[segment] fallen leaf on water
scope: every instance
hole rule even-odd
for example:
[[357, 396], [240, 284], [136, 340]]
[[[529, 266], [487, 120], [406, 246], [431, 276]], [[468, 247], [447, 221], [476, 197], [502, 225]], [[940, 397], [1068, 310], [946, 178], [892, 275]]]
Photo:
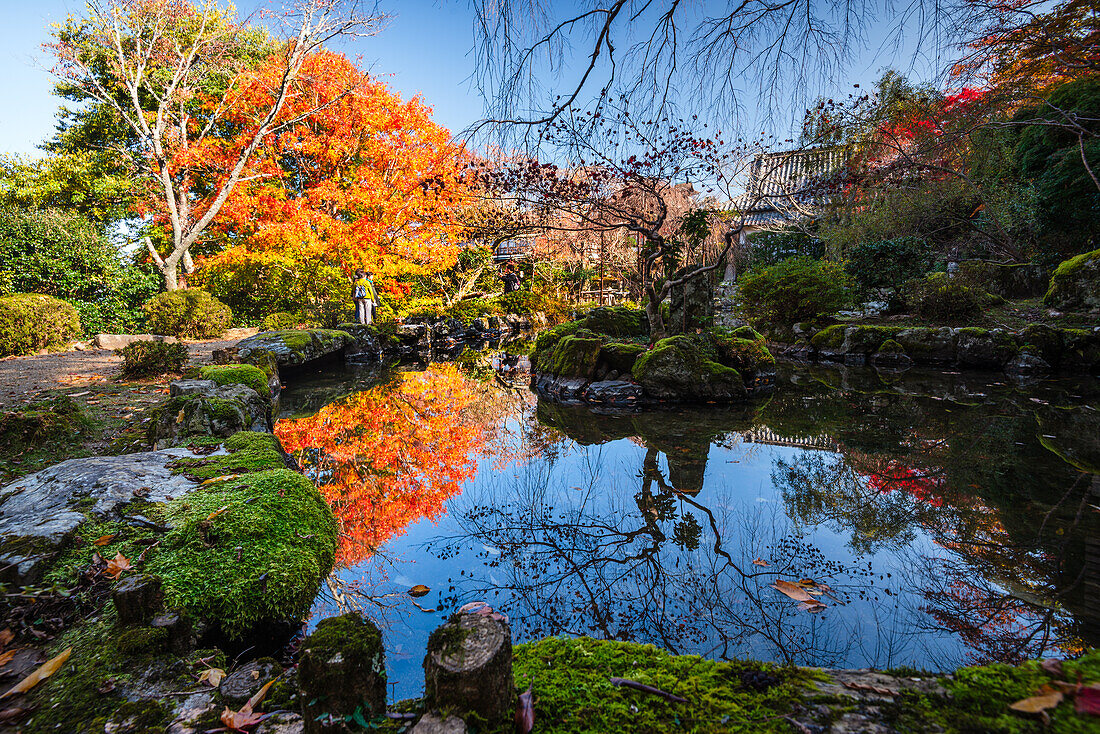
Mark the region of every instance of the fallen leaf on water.
[[751, 562], [755, 565], [765, 567], [770, 566], [770, 564], [760, 558], [756, 558]]
[[1035, 696], [1020, 700], [1010, 705], [1009, 709], [1023, 713], [1042, 713], [1048, 709], [1056, 707], [1062, 701], [1064, 697], [1062, 693], [1058, 691], [1052, 691]]
[[533, 693], [532, 688], [530, 685], [528, 689], [519, 695], [517, 707], [515, 715], [515, 731], [521, 734], [530, 734], [534, 726]]
[[115, 534], [108, 534], [101, 537], [93, 541], [93, 545], [98, 546], [102, 546], [106, 545], [112, 541], [116, 536]]
[[430, 593], [430, 589], [428, 586], [421, 584], [417, 584], [410, 588], [407, 593], [414, 598], [420, 598]]
[[1087, 715], [1100, 716], [1100, 687], [1096, 686], [1087, 686], [1079, 689], [1076, 698], [1076, 705], [1075, 709], [1078, 714]]
[[55, 657], [47, 661], [1, 696], [0, 699], [13, 695], [24, 693], [34, 688], [37, 684], [53, 675], [65, 662], [69, 657], [72, 651], [71, 646]]
[[801, 610], [811, 613], [818, 613], [827, 608], [827, 605], [819, 602], [800, 602], [798, 606]]
[[821, 603], [799, 585], [780, 579], [770, 585], [770, 587], [797, 601], [819, 604]]
[[116, 580], [126, 571], [133, 569], [129, 560], [119, 551], [114, 558], [108, 561], [104, 573], [111, 576]]
[[225, 671], [219, 668], [210, 668], [202, 671], [198, 679], [200, 683], [204, 682], [208, 683], [211, 687], [218, 687], [221, 681], [226, 675]]

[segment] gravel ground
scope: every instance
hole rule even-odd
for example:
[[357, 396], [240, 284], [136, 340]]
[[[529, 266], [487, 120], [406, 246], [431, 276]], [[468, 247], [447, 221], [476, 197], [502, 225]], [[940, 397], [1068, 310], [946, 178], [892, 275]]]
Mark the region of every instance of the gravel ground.
[[[89, 349], [84, 351], [72, 351], [40, 354], [0, 359], [0, 408], [11, 408], [30, 401], [36, 395], [44, 390], [68, 388], [108, 382], [118, 376], [122, 359], [112, 351], [101, 349]], [[234, 338], [208, 341], [186, 342], [190, 355], [191, 364], [210, 364], [212, 350], [233, 346], [246, 334], [234, 334]]]

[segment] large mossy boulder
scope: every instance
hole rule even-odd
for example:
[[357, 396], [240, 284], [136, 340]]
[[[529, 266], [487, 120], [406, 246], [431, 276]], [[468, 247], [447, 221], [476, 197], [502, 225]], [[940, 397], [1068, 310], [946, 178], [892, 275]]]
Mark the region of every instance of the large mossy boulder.
[[[223, 453], [210, 454], [181, 448], [111, 457], [69, 460], [0, 489], [7, 498], [0, 508], [0, 553], [11, 581], [73, 584], [98, 556], [109, 558], [121, 553], [141, 571], [160, 580], [166, 606], [232, 638], [240, 638], [281, 622], [302, 620], [334, 562], [337, 533], [335, 517], [315, 486], [299, 472], [288, 469], [288, 460], [276, 436], [244, 431], [222, 442]], [[75, 542], [76, 537], [106, 539], [106, 543]]]
[[648, 319], [644, 310], [620, 306], [604, 306], [591, 309], [582, 321], [583, 328], [601, 334], [613, 337], [648, 337], [649, 329]]
[[597, 365], [602, 345], [602, 341], [598, 335], [577, 333], [562, 338], [549, 350], [540, 353], [537, 364], [537, 371], [564, 378], [589, 378], [593, 376]]
[[171, 384], [169, 399], [150, 412], [146, 436], [149, 445], [155, 448], [183, 443], [191, 437], [227, 437], [241, 431], [266, 432], [272, 430], [271, 400], [251, 386], [240, 384], [219, 385], [212, 379], [181, 380]]
[[1048, 305], [1062, 310], [1096, 312], [1100, 312], [1100, 249], [1080, 254], [1061, 263], [1051, 276], [1049, 288], [1044, 297], [1044, 302]]
[[1019, 348], [1013, 335], [1000, 329], [988, 329], [973, 327], [965, 327], [956, 330], [956, 351], [958, 363], [964, 366], [991, 369], [1001, 369], [1018, 353]]
[[27, 354], [41, 350], [63, 348], [81, 335], [81, 322], [78, 312], [72, 304], [47, 295], [18, 293], [0, 297], [0, 357]]
[[656, 399], [689, 402], [729, 402], [747, 398], [747, 391], [741, 372], [718, 362], [718, 351], [710, 341], [701, 335], [679, 335], [660, 340], [653, 348], [640, 356], [634, 366], [634, 377], [649, 396]]
[[637, 359], [646, 349], [645, 345], [629, 342], [610, 342], [602, 345], [599, 356], [599, 361], [606, 365], [608, 370], [616, 372], [620, 375], [626, 375], [630, 374]]
[[286, 330], [261, 333], [243, 340], [237, 344], [237, 356], [242, 362], [261, 364], [271, 356], [280, 369], [297, 367], [320, 360], [340, 355], [344, 349], [355, 342], [354, 336], [344, 331], [331, 329], [311, 329], [307, 330]]

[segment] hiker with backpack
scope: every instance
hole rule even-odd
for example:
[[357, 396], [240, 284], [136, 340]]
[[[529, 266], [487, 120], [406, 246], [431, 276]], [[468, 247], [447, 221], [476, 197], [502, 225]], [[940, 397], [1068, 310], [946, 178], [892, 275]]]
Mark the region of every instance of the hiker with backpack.
[[373, 320], [373, 312], [378, 300], [377, 294], [373, 282], [373, 274], [358, 268], [355, 273], [355, 278], [353, 282], [353, 297], [356, 307], [356, 316], [358, 323], [365, 325], [371, 324]]

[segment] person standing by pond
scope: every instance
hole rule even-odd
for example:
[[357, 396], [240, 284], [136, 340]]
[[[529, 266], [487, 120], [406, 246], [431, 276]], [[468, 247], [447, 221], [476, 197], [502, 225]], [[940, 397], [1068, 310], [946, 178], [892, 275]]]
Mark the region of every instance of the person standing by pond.
[[503, 282], [505, 295], [519, 290], [520, 286], [521, 274], [517, 273], [511, 264], [504, 265], [504, 273], [501, 278]]
[[353, 283], [353, 297], [356, 307], [356, 318], [359, 323], [365, 325], [371, 324], [373, 320], [373, 311], [378, 299], [373, 282], [373, 274], [358, 268], [355, 273], [355, 279]]

